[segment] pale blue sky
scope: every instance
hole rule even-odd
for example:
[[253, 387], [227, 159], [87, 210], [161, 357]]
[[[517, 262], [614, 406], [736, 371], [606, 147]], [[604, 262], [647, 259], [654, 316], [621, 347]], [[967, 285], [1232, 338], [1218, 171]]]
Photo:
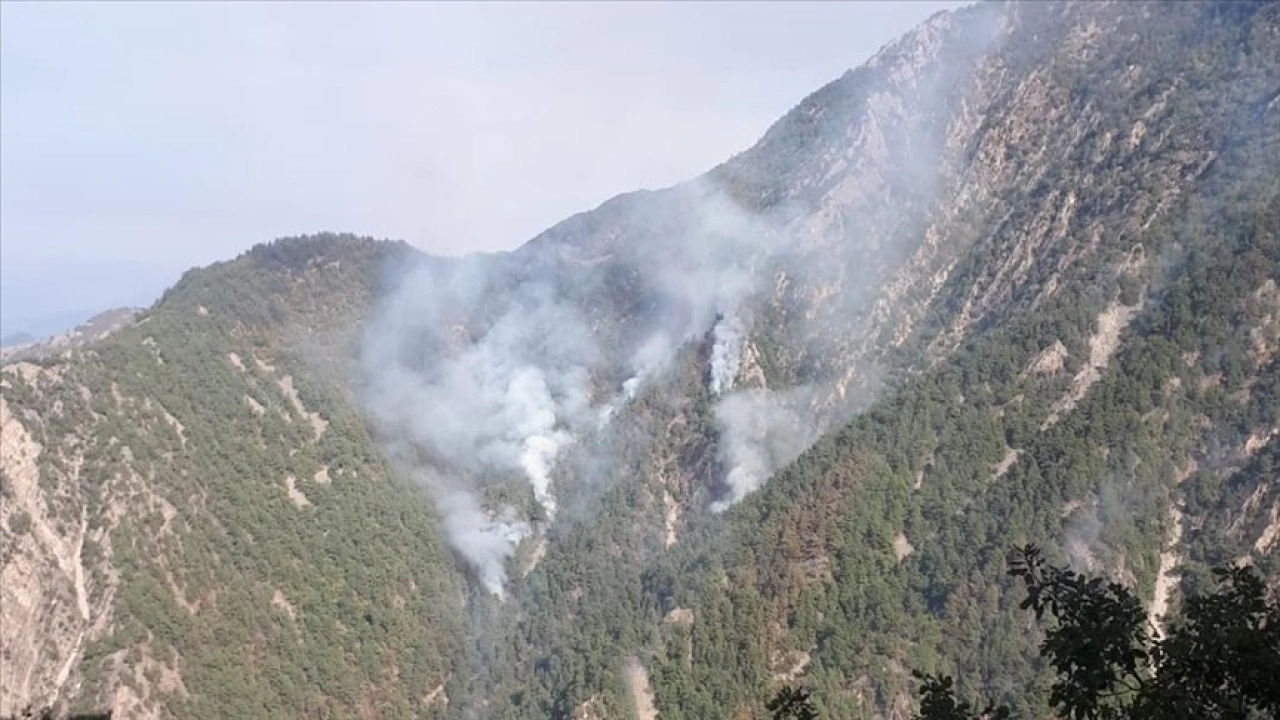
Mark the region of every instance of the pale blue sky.
[[552, 224], [629, 189], [661, 187], [692, 177], [752, 144], [772, 122], [808, 94], [933, 13], [961, 2], [622, 4], [203, 3], [63, 4], [0, 2], [0, 332], [53, 331], [106, 307], [149, 303], [185, 268], [226, 258], [273, 237], [333, 229], [403, 239], [429, 251], [448, 254], [513, 248]]

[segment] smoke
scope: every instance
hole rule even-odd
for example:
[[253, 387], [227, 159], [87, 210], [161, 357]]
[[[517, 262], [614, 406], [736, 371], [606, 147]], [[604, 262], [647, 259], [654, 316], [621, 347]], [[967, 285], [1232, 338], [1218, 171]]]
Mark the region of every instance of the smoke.
[[749, 329], [741, 319], [740, 315], [735, 312], [721, 318], [714, 327], [713, 334], [714, 343], [712, 351], [710, 374], [710, 389], [713, 394], [719, 395], [731, 389], [740, 369], [742, 348]]
[[[699, 180], [665, 191], [622, 197], [586, 216], [568, 220], [514, 253], [447, 260], [428, 258], [414, 262], [381, 300], [366, 330], [362, 351], [363, 399], [383, 443], [410, 446], [405, 467], [427, 487], [442, 517], [447, 539], [491, 593], [502, 594], [506, 567], [521, 541], [554, 522], [565, 503], [557, 495], [557, 476], [599, 484], [610, 476], [606, 442], [572, 454], [579, 466], [560, 468], [566, 449], [598, 434], [648, 387], [669, 374], [682, 347], [709, 342], [706, 388], [715, 413], [723, 493], [711, 508], [718, 512], [743, 499], [812, 443], [832, 417], [814, 408], [836, 396], [834, 374], [801, 378], [805, 388], [743, 389], [734, 387], [744, 368], [744, 350], [761, 312], [779, 299], [775, 280], [783, 273], [802, 282], [830, 272], [830, 257], [804, 252], [802, 212], [779, 202], [768, 212], [746, 209], [711, 180]], [[801, 318], [806, 343], [828, 334], [811, 319]], [[528, 501], [510, 497], [513, 480], [523, 482]], [[859, 288], [852, 278], [816, 297]]]
[[486, 588], [499, 595], [505, 579], [504, 564], [531, 529], [510, 507], [485, 511], [480, 497], [487, 487], [522, 476], [547, 523], [554, 519], [558, 506], [552, 479], [557, 457], [592, 420], [589, 396], [590, 367], [599, 359], [595, 344], [578, 310], [558, 299], [554, 286], [536, 279], [503, 287], [508, 277], [480, 264], [484, 258], [472, 258], [448, 265], [429, 260], [414, 268], [384, 301], [366, 330], [362, 357], [363, 399], [386, 443], [410, 444], [417, 477], [430, 489], [451, 545], [474, 566]]
[[1134, 519], [1152, 517], [1165, 511], [1159, 497], [1143, 490], [1127, 476], [1134, 471], [1132, 467], [1128, 470], [1105, 475], [1093, 491], [1080, 500], [1068, 502], [1063, 511], [1062, 548], [1072, 569], [1084, 573], [1104, 572], [1119, 579], [1125, 565], [1126, 546], [1130, 539], [1144, 531]]
[[656, 332], [634, 353], [630, 364], [634, 375], [622, 384], [623, 394], [626, 400], [633, 400], [643, 385], [652, 378], [661, 375], [670, 365], [675, 349], [668, 335], [664, 332]]
[[1073, 513], [1063, 530], [1063, 549], [1073, 570], [1083, 573], [1092, 573], [1096, 568], [1096, 555], [1103, 526], [1098, 516], [1096, 502], [1090, 501], [1086, 508]]
[[[556, 458], [562, 448], [573, 440], [573, 436], [559, 426], [561, 418], [570, 416], [573, 410], [558, 403], [552, 394], [542, 370], [531, 366], [518, 368], [507, 384], [506, 401], [502, 408], [506, 441], [522, 443], [518, 461], [532, 486], [535, 498], [547, 514], [548, 519], [554, 519], [556, 502], [551, 490], [550, 474]], [[585, 384], [571, 383], [570, 388], [581, 391]]]
[[713, 512], [721, 512], [757, 489], [777, 471], [794, 460], [817, 439], [820, 429], [810, 406], [814, 395], [813, 389], [801, 387], [777, 393], [762, 389], [740, 390], [724, 397], [717, 405], [716, 416], [721, 438], [719, 453], [721, 464], [727, 468], [724, 480], [726, 494], [710, 506]]
[[[872, 93], [852, 74], [816, 93], [770, 131], [756, 147], [701, 178], [666, 190], [627, 195], [559, 224], [513, 253], [417, 262], [380, 301], [362, 346], [363, 398], [383, 442], [413, 447], [407, 467], [431, 491], [450, 543], [492, 593], [502, 593], [506, 566], [520, 542], [554, 522], [568, 504], [557, 495], [557, 479], [581, 487], [611, 477], [607, 443], [590, 444], [651, 386], [670, 374], [682, 350], [709, 341], [705, 382], [715, 417], [723, 493], [711, 507], [718, 512], [743, 499], [808, 447], [826, 428], [847, 419], [875, 369], [869, 333], [886, 331], [870, 308], [924, 231], [903, 219], [898, 192], [908, 192], [911, 207], [928, 208], [948, 133], [939, 113], [903, 114], [903, 107], [931, 107], [943, 93], [957, 93], [947, 63], [940, 62], [915, 83], [901, 85], [888, 73], [885, 93]], [[785, 377], [772, 377], [743, 353], [760, 323], [768, 322], [769, 343], [787, 343], [786, 353], [768, 356]], [[890, 64], [918, 63], [910, 43], [882, 54]], [[747, 376], [764, 380], [772, 390], [736, 387]], [[522, 482], [527, 500], [510, 497], [512, 481]], [[560, 466], [569, 454], [582, 466]]]
[[472, 494], [456, 488], [450, 488], [440, 482], [424, 478], [424, 484], [431, 489], [433, 500], [441, 516], [446, 536], [462, 556], [474, 567], [479, 580], [486, 590], [499, 597], [503, 596], [506, 576], [505, 566], [519, 542], [532, 533], [532, 528], [526, 523], [517, 519], [512, 508], [503, 508], [499, 513], [488, 513], [480, 508]]
[[[556, 473], [582, 470], [593, 483], [610, 474], [586, 470], [610, 466], [609, 459], [590, 456], [611, 451], [602, 445], [577, 454], [581, 468], [559, 468], [567, 448], [606, 427], [651, 384], [669, 374], [680, 348], [711, 339], [707, 384], [715, 410], [725, 493], [712, 508], [718, 512], [743, 498], [806, 448], [819, 433], [811, 408], [813, 390], [734, 390], [763, 290], [773, 290], [772, 278], [794, 244], [778, 211], [767, 215], [746, 210], [703, 180], [666, 191], [615, 201], [610, 221], [635, 236], [613, 246], [575, 245], [572, 219], [552, 243], [540, 238], [516, 253], [450, 260], [423, 258], [408, 268], [381, 301], [366, 330], [362, 351], [363, 399], [384, 444], [413, 449], [399, 454], [400, 461], [431, 493], [449, 542], [491, 593], [502, 595], [508, 563], [520, 543], [554, 521], [563, 504], [556, 495]], [[509, 496], [513, 480], [523, 481], [530, 503]]]

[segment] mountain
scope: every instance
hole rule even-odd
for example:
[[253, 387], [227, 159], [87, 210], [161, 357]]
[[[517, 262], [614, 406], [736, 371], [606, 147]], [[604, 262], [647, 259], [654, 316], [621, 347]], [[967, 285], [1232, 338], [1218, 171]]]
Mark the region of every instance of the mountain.
[[34, 341], [39, 338], [26, 332], [16, 332], [6, 335], [0, 339], [0, 347], [7, 348], [13, 346], [26, 344]]
[[426, 499], [403, 483], [394, 483], [351, 402], [343, 366], [325, 360], [345, 356], [355, 320], [365, 312], [380, 263], [404, 247], [339, 236], [276, 242], [219, 265], [189, 273], [134, 324], [64, 356], [3, 366], [4, 526], [2, 716], [35, 705], [90, 711], [111, 708], [122, 717], [259, 717], [265, 715], [404, 716], [427, 691], [408, 696], [403, 689], [438, 684], [459, 643], [458, 587]]
[[116, 331], [133, 323], [138, 308], [117, 308], [96, 314], [66, 333], [42, 339], [21, 333], [6, 337], [7, 341], [0, 350], [0, 359], [6, 362], [45, 357], [99, 340]]
[[829, 718], [910, 716], [914, 669], [955, 674], [961, 692], [1009, 703], [1025, 716], [1049, 716], [1036, 636], [1003, 569], [1009, 547], [1035, 541], [1064, 561], [1133, 584], [1150, 601], [1153, 621], [1206, 582], [1208, 566], [1242, 559], [1275, 578], [1280, 488], [1280, 5], [1272, 3], [1142, 3], [984, 4], [938, 15], [800, 103], [752, 147], [694, 181], [662, 191], [627, 194], [558, 224], [511, 253], [454, 259], [429, 258], [399, 244], [333, 235], [279, 240], [186, 276], [133, 325], [66, 354], [3, 366], [2, 716], [44, 706], [145, 717], [751, 718], [779, 683], [804, 682]]

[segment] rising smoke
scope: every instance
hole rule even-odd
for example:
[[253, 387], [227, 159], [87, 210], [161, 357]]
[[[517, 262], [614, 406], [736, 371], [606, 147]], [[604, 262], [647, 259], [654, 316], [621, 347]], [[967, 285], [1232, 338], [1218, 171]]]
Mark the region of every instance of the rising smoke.
[[737, 391], [723, 398], [716, 407], [716, 415], [722, 438], [719, 449], [721, 463], [728, 469], [723, 482], [728, 492], [710, 506], [713, 512], [723, 511], [758, 488], [777, 471], [794, 460], [817, 439], [821, 429], [811, 408], [814, 394], [812, 388], [802, 387], [780, 392], [755, 389]]
[[[368, 327], [362, 356], [366, 402], [385, 443], [411, 445], [407, 470], [427, 485], [443, 517], [448, 539], [490, 591], [502, 593], [506, 564], [522, 540], [545, 529], [565, 507], [555, 488], [566, 451], [616, 422], [621, 411], [669, 373], [683, 348], [704, 346], [706, 394], [715, 405], [717, 453], [723, 472], [711, 510], [720, 511], [740, 501], [851, 411], [851, 359], [867, 344], [860, 325], [888, 272], [906, 260], [908, 226], [886, 193], [909, 191], [912, 202], [927, 208], [946, 135], [934, 112], [902, 117], [898, 92], [920, 107], [932, 107], [935, 94], [956, 91], [945, 78], [960, 71], [942, 62], [919, 83], [900, 88], [889, 73], [887, 93], [872, 93], [851, 75], [818, 92], [767, 134], [751, 153], [768, 161], [732, 160], [703, 178], [667, 190], [624, 195], [548, 231], [514, 253], [446, 261], [424, 260], [395, 283]], [[760, 319], [779, 305], [793, 306], [781, 335], [807, 356], [803, 373], [782, 386], [764, 388], [759, 367], [744, 368]], [[517, 477], [525, 483], [536, 517], [507, 494], [490, 492]], [[866, 127], [852, 128], [828, 111], [845, 103], [867, 114]], [[799, 170], [795, 136], [813, 137], [805, 177], [778, 175]], [[915, 63], [909, 45], [881, 53], [891, 63]], [[600, 482], [611, 473], [592, 471], [582, 482]], [[858, 363], [859, 382], [867, 382], [869, 361]], [[609, 468], [609, 458], [591, 458], [592, 468]], [[786, 184], [792, 193], [774, 193], [768, 183]], [[780, 297], [787, 286], [807, 295]]]
[[713, 344], [710, 368], [710, 391], [715, 395], [721, 395], [732, 388], [740, 370], [742, 349], [749, 329], [737, 311], [731, 311], [717, 322], [713, 330]]
[[[451, 545], [472, 565], [483, 586], [501, 595], [506, 565], [520, 542], [555, 520], [559, 508], [554, 479], [564, 449], [612, 422], [617, 412], [668, 371], [679, 347], [711, 337], [708, 388], [717, 401], [727, 495], [715, 504], [718, 510], [742, 498], [800, 450], [808, 434], [791, 397], [733, 390], [751, 325], [750, 305], [761, 284], [761, 271], [784, 238], [776, 227], [702, 186], [682, 187], [670, 217], [655, 218], [647, 211], [644, 221], [656, 227], [650, 247], [624, 247], [610, 258], [642, 278], [636, 292], [648, 311], [609, 332], [592, 325], [590, 301], [611, 289], [591, 284], [592, 263], [535, 249], [533, 259], [516, 254], [415, 262], [383, 300], [366, 330], [362, 359], [364, 400], [385, 443], [414, 448], [396, 456], [430, 490]], [[537, 518], [510, 505], [492, 501], [490, 489], [520, 476], [540, 511]], [[575, 292], [575, 272], [595, 294]]]
[[[558, 455], [592, 419], [588, 388], [591, 369], [598, 361], [595, 345], [578, 311], [558, 300], [553, 286], [535, 280], [504, 288], [482, 258], [471, 258], [452, 264], [426, 261], [405, 275], [396, 292], [386, 297], [366, 332], [362, 358], [365, 403], [387, 442], [415, 447], [409, 469], [430, 490], [452, 545], [474, 566], [484, 585], [496, 594], [502, 590], [505, 562], [533, 528], [510, 507], [484, 507], [483, 494], [488, 487], [518, 475], [525, 479], [546, 523], [553, 520], [558, 509], [551, 478]], [[496, 318], [476, 331], [471, 324], [487, 316]]]

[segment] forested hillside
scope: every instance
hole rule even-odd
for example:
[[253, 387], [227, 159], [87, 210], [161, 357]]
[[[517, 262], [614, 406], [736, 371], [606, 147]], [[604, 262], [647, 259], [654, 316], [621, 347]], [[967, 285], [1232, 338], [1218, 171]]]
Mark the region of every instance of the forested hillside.
[[189, 273], [133, 326], [66, 356], [3, 366], [4, 437], [3, 704], [0, 717], [43, 705], [86, 711], [115, 708], [118, 717], [419, 717], [432, 706], [431, 690], [447, 677], [448, 659], [461, 645], [458, 584], [426, 499], [403, 479], [393, 479], [350, 399], [351, 365], [330, 360], [352, 355], [356, 324], [365, 312], [384, 260], [406, 248], [353, 237], [321, 236], [257, 247], [236, 260]]
[[[666, 379], [627, 410], [644, 431], [636, 441], [614, 439], [617, 477], [589, 518], [566, 522], [520, 596], [526, 613], [504, 611], [496, 621], [521, 641], [495, 644], [496, 687], [478, 690], [505, 717], [625, 717], [652, 704], [663, 718], [748, 717], [784, 682], [806, 682], [828, 718], [907, 717], [914, 701], [913, 669], [954, 673], [964, 694], [981, 692], [1030, 716], [1045, 716], [1047, 680], [1034, 656], [1037, 638], [1004, 574], [1004, 555], [1014, 544], [1037, 541], [1077, 566], [1133, 583], [1158, 617], [1206, 577], [1207, 566], [1243, 559], [1271, 569], [1276, 538], [1277, 332], [1277, 176], [1280, 70], [1276, 6], [1092, 4], [979, 8], [936, 20], [805, 101], [751, 150], [710, 174], [760, 214], [780, 208], [795, 248], [773, 268], [744, 353], [739, 383], [778, 392], [830, 378], [882, 380], [877, 400], [850, 423], [827, 436], [722, 518], [705, 514], [729, 459], [715, 447], [726, 439], [706, 377], [713, 336], [687, 347]], [[647, 245], [624, 234], [656, 212], [596, 229], [576, 221], [535, 240], [621, 255]], [[938, 153], [928, 193], [874, 153]], [[911, 101], [956, 112], [945, 120], [899, 108]], [[834, 154], [852, 142], [862, 153]]]
[[679, 720], [758, 717], [782, 684], [809, 686], [823, 718], [908, 718], [915, 708], [913, 670], [955, 675], [961, 696], [990, 698], [1028, 717], [1046, 717], [1049, 677], [1035, 653], [1042, 629], [1025, 613], [1004, 561], [1011, 546], [1036, 543], [1055, 561], [1135, 586], [1157, 624], [1219, 564], [1248, 561], [1274, 579], [1280, 522], [1280, 5], [1273, 3], [981, 3], [934, 18], [801, 102], [753, 146], [690, 184], [622, 196], [557, 225], [510, 254], [428, 259], [405, 246], [337, 235], [280, 240], [187, 276], [133, 326], [59, 356], [4, 366], [3, 716], [33, 707], [114, 708], [129, 717], [407, 717]]

